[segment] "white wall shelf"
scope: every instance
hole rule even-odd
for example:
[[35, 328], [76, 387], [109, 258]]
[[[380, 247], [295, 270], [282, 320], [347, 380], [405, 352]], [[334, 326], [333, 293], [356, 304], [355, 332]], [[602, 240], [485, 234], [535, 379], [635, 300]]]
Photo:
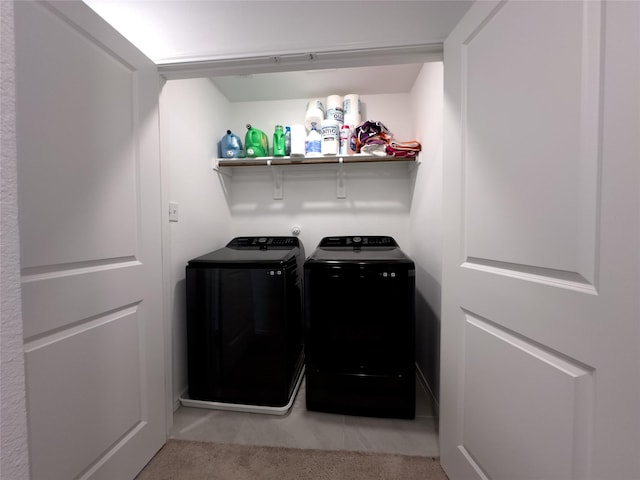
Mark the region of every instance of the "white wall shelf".
[[301, 156], [268, 157], [246, 158], [238, 158], [230, 159], [222, 158], [216, 159], [216, 168], [221, 167], [244, 167], [261, 166], [284, 165], [319, 164], [358, 163], [377, 162], [416, 162], [416, 158], [398, 158], [390, 156], [382, 156], [370, 154], [354, 154], [350, 155], [327, 155], [310, 157]]
[[229, 159], [225, 158], [213, 158], [213, 170], [222, 175], [231, 176], [230, 169], [238, 167], [271, 167], [274, 185], [273, 192], [273, 198], [279, 200], [283, 199], [283, 177], [281, 167], [296, 165], [334, 164], [338, 166], [336, 182], [336, 198], [346, 198], [346, 174], [343, 167], [344, 164], [365, 163], [393, 163], [418, 164], [417, 158], [398, 158], [391, 156], [384, 156], [369, 154], [354, 154], [350, 155], [328, 155], [308, 157], [298, 156], [242, 158]]

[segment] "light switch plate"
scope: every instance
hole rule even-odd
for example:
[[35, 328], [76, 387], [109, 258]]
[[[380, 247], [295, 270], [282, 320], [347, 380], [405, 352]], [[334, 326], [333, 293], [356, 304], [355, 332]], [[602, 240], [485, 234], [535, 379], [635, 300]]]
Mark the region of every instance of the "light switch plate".
[[169, 202], [169, 221], [172, 222], [178, 222], [179, 216], [179, 206], [177, 202]]

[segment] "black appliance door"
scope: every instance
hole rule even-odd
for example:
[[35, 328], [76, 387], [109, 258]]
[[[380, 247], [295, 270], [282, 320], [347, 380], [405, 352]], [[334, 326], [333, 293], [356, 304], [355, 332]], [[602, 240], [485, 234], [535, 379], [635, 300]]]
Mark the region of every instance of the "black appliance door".
[[189, 393], [192, 399], [233, 403], [281, 406], [287, 404], [297, 358], [302, 353], [301, 316], [301, 293], [295, 282], [295, 269], [226, 267], [222, 268], [199, 268], [187, 267], [187, 310]]
[[305, 269], [306, 321], [306, 360], [308, 366], [327, 372], [363, 375], [394, 375], [414, 369], [414, 290], [415, 280], [414, 271], [407, 264], [387, 265], [378, 264], [356, 265], [344, 264], [333, 266], [318, 264]]

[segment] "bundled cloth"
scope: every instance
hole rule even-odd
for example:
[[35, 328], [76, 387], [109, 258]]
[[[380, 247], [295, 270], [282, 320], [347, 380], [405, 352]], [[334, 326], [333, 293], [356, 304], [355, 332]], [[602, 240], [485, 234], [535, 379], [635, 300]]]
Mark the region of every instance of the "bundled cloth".
[[390, 156], [400, 158], [411, 158], [416, 157], [421, 150], [421, 144], [416, 141], [410, 141], [400, 142], [393, 139], [393, 135], [389, 130], [382, 122], [369, 120], [362, 123], [354, 129], [351, 141], [353, 151], [357, 153], [365, 153], [382, 156]]
[[387, 155], [399, 158], [411, 158], [416, 157], [421, 150], [421, 144], [417, 141], [410, 141], [400, 142], [392, 140], [386, 145], [386, 151]]

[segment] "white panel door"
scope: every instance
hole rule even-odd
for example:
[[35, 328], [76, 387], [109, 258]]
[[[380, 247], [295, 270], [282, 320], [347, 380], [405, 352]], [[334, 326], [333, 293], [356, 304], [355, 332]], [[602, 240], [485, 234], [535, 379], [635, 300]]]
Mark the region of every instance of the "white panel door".
[[640, 2], [561, 1], [551, 2], [476, 2], [445, 43], [445, 120], [443, 300], [440, 417], [441, 462], [451, 480], [470, 479], [512, 480], [629, 480], [640, 478], [640, 160]]
[[165, 441], [164, 343], [161, 292], [161, 231], [158, 120], [159, 78], [155, 66], [81, 2], [15, 2], [19, 224], [20, 228], [25, 360], [31, 472], [33, 479], [132, 479]]

